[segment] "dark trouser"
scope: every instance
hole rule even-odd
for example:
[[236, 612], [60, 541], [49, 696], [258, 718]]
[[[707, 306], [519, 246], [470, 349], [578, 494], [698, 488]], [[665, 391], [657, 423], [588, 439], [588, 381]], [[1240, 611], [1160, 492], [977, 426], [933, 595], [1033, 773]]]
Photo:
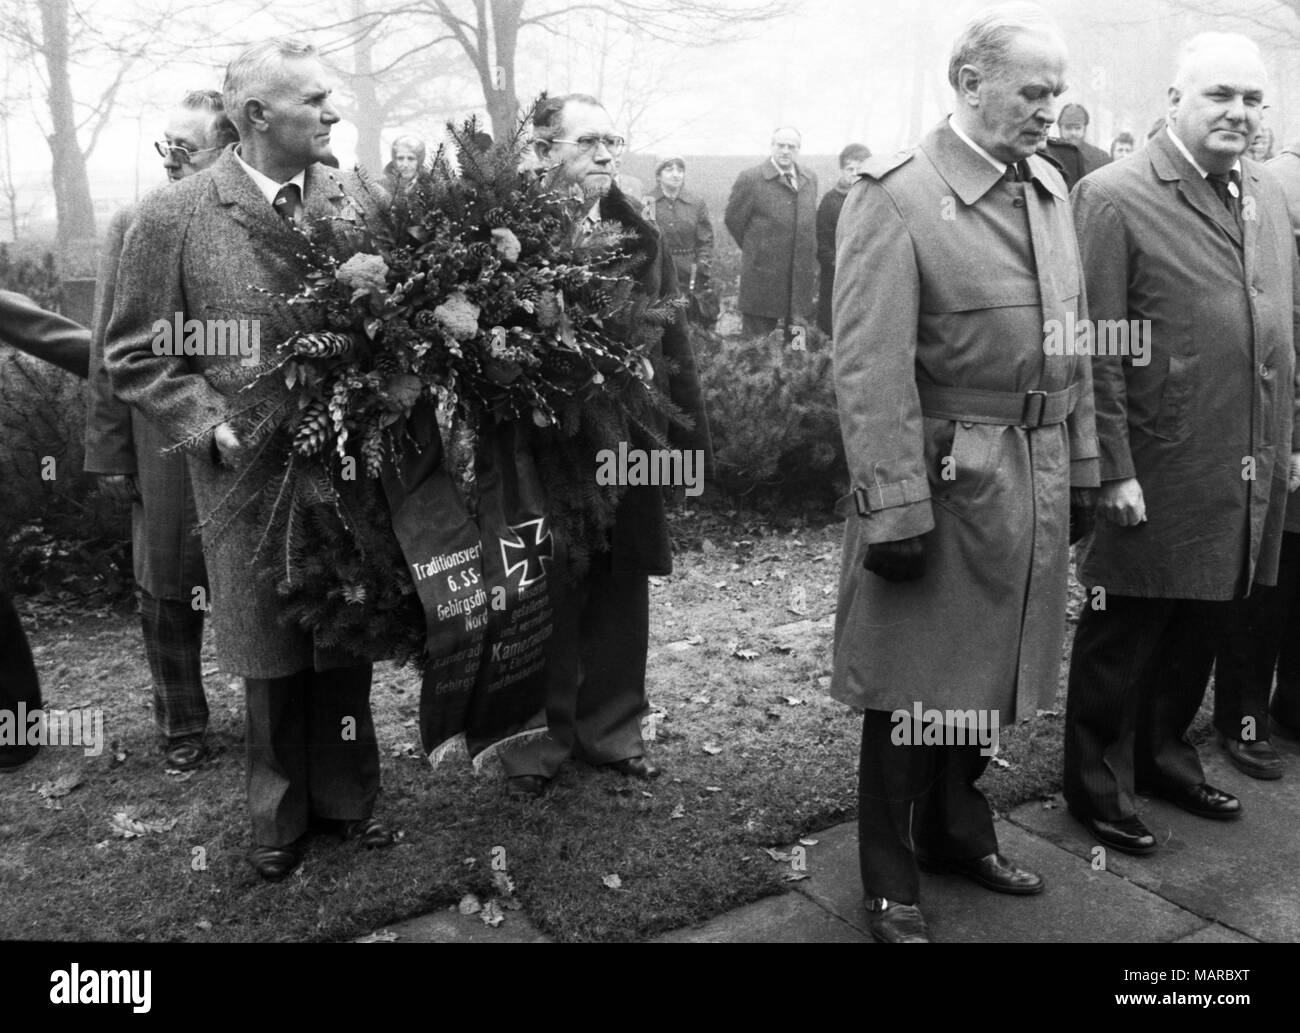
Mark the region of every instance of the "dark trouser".
[[[28, 641], [19, 616], [8, 594], [0, 590], [0, 708], [14, 714], [13, 725], [17, 733], [17, 708], [21, 702], [29, 713], [42, 707], [39, 683]], [[29, 758], [37, 752], [37, 745], [0, 745], [0, 764], [16, 764]]]
[[780, 322], [779, 318], [755, 315], [747, 313], [742, 313], [742, 332], [744, 336], [749, 337], [765, 336], [777, 328]]
[[208, 725], [208, 709], [201, 675], [201, 649], [204, 612], [193, 608], [189, 601], [155, 597], [141, 587], [139, 591], [139, 609], [146, 654], [152, 675], [154, 691], [154, 719], [158, 733], [169, 742], [180, 738], [203, 735]]
[[1202, 783], [1205, 777], [1196, 750], [1184, 737], [1203, 699], [1219, 640], [1225, 629], [1233, 603], [1117, 596], [1107, 595], [1105, 608], [1098, 610], [1085, 603], [1075, 635], [1069, 672], [1064, 751], [1064, 796], [1073, 808], [1100, 820], [1113, 821], [1135, 815], [1137, 788], [1170, 789]]
[[1272, 706], [1282, 722], [1300, 729], [1300, 539], [1300, 533], [1283, 534], [1277, 586], [1254, 585], [1249, 596], [1233, 604], [1234, 621], [1218, 650], [1215, 672], [1214, 726], [1226, 738], [1244, 741], [1266, 741], [1269, 737], [1268, 705], [1276, 668], [1277, 690]]
[[372, 667], [371, 663], [322, 671], [302, 671], [286, 677], [267, 679], [246, 678], [246, 781], [254, 844], [281, 847], [291, 844], [307, 831], [310, 818], [354, 820], [371, 817], [380, 786], [379, 756], [369, 701]]
[[556, 589], [554, 628], [547, 647], [547, 736], [503, 750], [500, 755], [507, 776], [536, 775], [551, 779], [570, 755], [594, 764], [608, 764], [644, 753], [640, 721], [647, 709], [645, 686], [649, 611], [647, 575], [611, 572], [607, 555], [595, 557], [587, 575], [579, 585], [562, 585]]
[[979, 746], [895, 745], [891, 739], [894, 724], [890, 712], [867, 710], [864, 715], [859, 774], [859, 852], [862, 881], [866, 898], [884, 897], [892, 902], [915, 904], [920, 896], [916, 853], [946, 859], [973, 859], [997, 852], [997, 840], [988, 803], [975, 783], [985, 770], [990, 758], [981, 754]]

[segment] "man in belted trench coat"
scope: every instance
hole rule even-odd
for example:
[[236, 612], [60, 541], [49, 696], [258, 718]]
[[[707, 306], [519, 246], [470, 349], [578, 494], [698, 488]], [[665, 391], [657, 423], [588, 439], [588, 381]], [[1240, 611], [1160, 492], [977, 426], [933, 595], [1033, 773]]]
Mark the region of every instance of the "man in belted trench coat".
[[[1300, 444], [1294, 424], [1297, 260], [1284, 194], [1270, 171], [1242, 157], [1261, 122], [1267, 80], [1257, 47], [1243, 36], [1207, 33], [1188, 42], [1170, 89], [1168, 122], [1139, 156], [1092, 172], [1074, 191], [1074, 208], [1092, 316], [1098, 320], [1134, 320], [1150, 345], [1145, 356], [1100, 354], [1093, 360], [1103, 485], [1095, 534], [1079, 575], [1089, 593], [1075, 637], [1068, 688], [1064, 793], [1071, 809], [1102, 844], [1135, 854], [1156, 850], [1157, 839], [1138, 817], [1136, 793], [1148, 790], [1203, 818], [1235, 818], [1242, 808], [1236, 797], [1208, 785], [1196, 750], [1184, 737], [1205, 692], [1218, 641], [1253, 583], [1275, 584], [1292, 453]], [[1221, 700], [1219, 722], [1250, 761], [1249, 730], [1224, 714]]]
[[[228, 423], [236, 395], [257, 373], [239, 354], [188, 356], [155, 353], [153, 324], [160, 319], [257, 319], [263, 358], [299, 328], [273, 296], [298, 292], [305, 274], [304, 243], [296, 227], [346, 234], [372, 204], [354, 176], [330, 168], [330, 127], [341, 119], [330, 98], [327, 73], [312, 47], [290, 38], [256, 44], [230, 63], [224, 89], [226, 111], [240, 132], [239, 148], [226, 151], [210, 169], [153, 193], [142, 201], [125, 242], [106, 347], [106, 362], [116, 393], [186, 451], [198, 515], [206, 521], [228, 493], [235, 509], [263, 484], [241, 481], [240, 454], [244, 447]], [[320, 649], [311, 634], [280, 622], [281, 602], [272, 586], [258, 578], [253, 555], [262, 530], [254, 521], [246, 514], [219, 535], [207, 524], [203, 539], [218, 659], [223, 669], [245, 679], [247, 784], [254, 845], [248, 859], [264, 879], [283, 879], [300, 861], [300, 838], [311, 828], [337, 833], [370, 848], [392, 845], [394, 836], [372, 813], [379, 790], [379, 760], [370, 706], [371, 664], [364, 658]]]
[[860, 859], [872, 933], [885, 942], [924, 942], [929, 934], [918, 908], [918, 865], [956, 872], [1000, 893], [1027, 894], [1042, 890], [1043, 880], [1000, 854], [989, 805], [975, 785], [996, 745], [996, 730], [1050, 705], [1057, 688], [1065, 624], [1071, 487], [1098, 483], [1089, 359], [1045, 346], [1045, 325], [1061, 328], [1084, 315], [1080, 269], [1064, 183], [1051, 163], [1035, 154], [1064, 83], [1065, 47], [1055, 26], [1033, 5], [1015, 4], [983, 11], [956, 40], [949, 69], [957, 108], [911, 152], [869, 159], [845, 203], [839, 224], [834, 314], [836, 392], [853, 491], [847, 518], [836, 622], [832, 696], [865, 711], [860, 768]]

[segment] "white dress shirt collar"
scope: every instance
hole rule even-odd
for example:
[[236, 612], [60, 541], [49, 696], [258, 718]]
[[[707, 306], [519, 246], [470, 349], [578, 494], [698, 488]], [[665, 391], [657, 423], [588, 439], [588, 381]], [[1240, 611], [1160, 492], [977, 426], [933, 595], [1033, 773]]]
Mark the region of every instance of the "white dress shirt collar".
[[[282, 186], [287, 184], [278, 183], [244, 161], [237, 148], [234, 153], [239, 163], [270, 204], [274, 205], [275, 198]], [[305, 168], [286, 182], [298, 185], [301, 196], [305, 199]]]
[[1005, 175], [1008, 165], [1004, 162], [998, 160], [978, 144], [965, 132], [961, 128], [953, 117], [949, 115], [949, 126], [959, 138], [994, 167], [1001, 175]]
[[[1166, 126], [1166, 130], [1170, 138], [1181, 153], [1196, 170], [1202, 178], [1207, 178], [1209, 174], [1196, 160], [1185, 145], [1174, 131], [1172, 126]], [[1241, 163], [1239, 158], [1231, 170], [1237, 173], [1240, 179], [1241, 173]]]
[[788, 177], [793, 181], [795, 190], [798, 190], [798, 179], [797, 166], [793, 165], [789, 170], [783, 170], [777, 163], [773, 156], [769, 160], [778, 173], [778, 175], [784, 179]]

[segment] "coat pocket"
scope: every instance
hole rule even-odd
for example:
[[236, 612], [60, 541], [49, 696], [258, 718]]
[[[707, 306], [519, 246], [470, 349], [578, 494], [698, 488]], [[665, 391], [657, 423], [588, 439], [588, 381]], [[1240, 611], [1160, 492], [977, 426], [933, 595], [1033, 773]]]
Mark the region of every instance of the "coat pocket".
[[927, 466], [931, 487], [932, 501], [958, 515], [964, 515], [981, 501], [992, 471], [996, 465], [996, 447], [1004, 427], [925, 417]]
[[1196, 356], [1170, 355], [1168, 369], [1162, 386], [1159, 413], [1152, 433], [1155, 437], [1176, 443], [1186, 438], [1190, 432], [1188, 415], [1193, 399], [1197, 366]]

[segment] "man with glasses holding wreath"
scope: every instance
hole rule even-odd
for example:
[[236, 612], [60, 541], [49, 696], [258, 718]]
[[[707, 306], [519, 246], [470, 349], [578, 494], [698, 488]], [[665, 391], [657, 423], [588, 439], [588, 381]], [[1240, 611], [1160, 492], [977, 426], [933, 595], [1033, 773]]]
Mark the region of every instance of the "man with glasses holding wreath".
[[[589, 569], [578, 579], [569, 578], [567, 545], [558, 542], [551, 578], [555, 618], [554, 630], [547, 644], [547, 735], [508, 748], [500, 754], [514, 796], [540, 796], [569, 756], [640, 779], [657, 777], [659, 769], [646, 758], [640, 719], [648, 711], [645, 688], [649, 613], [648, 576], [671, 574], [671, 546], [661, 488], [651, 486], [628, 487], [617, 510], [606, 548], [594, 547]], [[625, 140], [615, 133], [609, 114], [594, 96], [574, 94], [544, 99], [533, 118], [534, 148], [540, 172], [560, 188], [567, 187], [592, 202], [585, 219], [593, 229], [601, 222], [616, 222], [632, 235], [625, 247], [636, 260], [631, 272], [644, 299], [651, 304], [677, 293], [676, 272], [656, 230], [642, 217], [640, 199], [626, 197], [614, 183], [615, 161], [624, 150]], [[656, 385], [690, 421], [689, 429], [678, 422], [668, 429], [672, 447], [702, 451], [708, 471], [711, 454], [700, 383], [682, 309], [663, 331], [661, 347], [665, 362], [654, 362]], [[596, 456], [587, 459], [595, 483]]]

